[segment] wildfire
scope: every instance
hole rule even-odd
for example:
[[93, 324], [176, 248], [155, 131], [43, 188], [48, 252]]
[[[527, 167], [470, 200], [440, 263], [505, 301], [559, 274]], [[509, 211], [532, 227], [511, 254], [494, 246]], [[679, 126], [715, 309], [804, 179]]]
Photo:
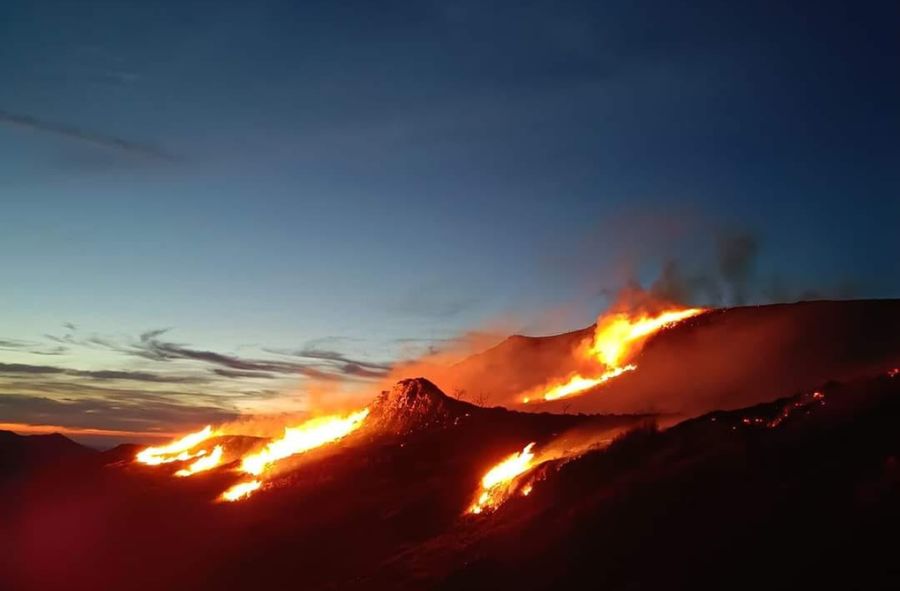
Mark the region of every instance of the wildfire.
[[[509, 456], [489, 470], [481, 479], [481, 491], [477, 499], [469, 508], [467, 512], [473, 514], [479, 514], [488, 509], [495, 509], [507, 499], [511, 492], [516, 478], [533, 468], [535, 455], [532, 450], [536, 442], [531, 442], [520, 451]], [[531, 485], [527, 485], [521, 493], [526, 496], [531, 492]]]
[[221, 499], [225, 501], [232, 502], [240, 500], [248, 497], [255, 491], [261, 487], [262, 483], [258, 480], [254, 480], [238, 483], [221, 494]]
[[207, 450], [190, 451], [204, 441], [216, 435], [209, 425], [200, 431], [189, 434], [165, 446], [149, 447], [136, 454], [136, 461], [148, 465], [152, 466], [179, 461], [187, 461], [205, 455]]
[[201, 456], [189, 466], [176, 472], [176, 476], [185, 477], [201, 472], [213, 469], [221, 463], [224, 450], [221, 445], [217, 445], [210, 454]]
[[360, 427], [370, 411], [366, 408], [343, 417], [339, 416], [329, 416], [312, 419], [296, 427], [286, 428], [282, 438], [269, 444], [260, 452], [244, 457], [241, 464], [241, 471], [257, 476], [261, 474], [272, 464], [290, 456], [302, 453], [343, 438]]
[[[604, 383], [625, 373], [637, 369], [637, 365], [627, 362], [637, 354], [648, 336], [706, 310], [701, 308], [671, 309], [656, 315], [642, 314], [617, 313], [606, 316], [598, 322], [590, 347], [585, 349], [586, 356], [606, 369], [594, 377], [587, 377], [577, 374], [564, 383], [556, 385], [542, 392], [538, 397], [547, 401], [554, 400], [577, 394]], [[529, 403], [532, 397], [524, 397], [523, 402]]]
[[631, 364], [623, 367], [616, 367], [606, 371], [596, 378], [585, 378], [580, 375], [576, 375], [567, 382], [558, 386], [551, 388], [542, 395], [543, 399], [549, 401], [565, 397], [591, 388], [606, 382], [626, 372], [637, 369], [636, 365]]
[[286, 428], [281, 439], [271, 442], [259, 452], [245, 456], [241, 461], [240, 471], [258, 477], [252, 480], [238, 483], [227, 490], [220, 496], [222, 500], [231, 502], [246, 499], [262, 486], [261, 476], [274, 464], [283, 459], [338, 441], [361, 427], [369, 412], [368, 407], [345, 416], [329, 416], [314, 418], [295, 427]]

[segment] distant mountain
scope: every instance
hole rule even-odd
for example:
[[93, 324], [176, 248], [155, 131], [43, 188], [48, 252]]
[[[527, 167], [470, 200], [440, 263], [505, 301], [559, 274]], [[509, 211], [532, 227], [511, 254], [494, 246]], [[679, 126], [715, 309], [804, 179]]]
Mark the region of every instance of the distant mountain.
[[21, 435], [8, 431], [0, 431], [0, 482], [10, 479], [24, 471], [32, 471], [70, 463], [95, 456], [98, 452], [90, 448], [83, 446], [60, 434]]

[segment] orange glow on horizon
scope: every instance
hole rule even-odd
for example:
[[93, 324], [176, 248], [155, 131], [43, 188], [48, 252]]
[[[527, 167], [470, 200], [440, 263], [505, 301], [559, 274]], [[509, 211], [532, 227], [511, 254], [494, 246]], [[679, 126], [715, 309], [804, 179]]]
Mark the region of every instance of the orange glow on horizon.
[[0, 423], [0, 430], [10, 431], [21, 435], [46, 434], [53, 434], [57, 433], [62, 435], [83, 436], [149, 438], [160, 439], [176, 437], [178, 433], [133, 431], [83, 427], [73, 427], [58, 425], [21, 423]]

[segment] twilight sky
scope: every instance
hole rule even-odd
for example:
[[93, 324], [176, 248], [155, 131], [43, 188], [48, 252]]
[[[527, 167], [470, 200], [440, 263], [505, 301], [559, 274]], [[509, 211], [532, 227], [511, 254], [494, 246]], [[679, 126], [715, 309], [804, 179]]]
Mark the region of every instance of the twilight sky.
[[311, 382], [365, 388], [397, 361], [479, 326], [545, 333], [587, 325], [629, 277], [648, 283], [675, 260], [681, 277], [713, 277], [721, 288], [685, 294], [702, 303], [754, 303], [810, 297], [899, 297], [900, 293], [900, 4], [895, 1], [736, 2], [645, 0], [578, 2], [340, 2], [280, 1], [6, 0], [0, 15], [0, 422], [105, 429], [133, 439], [146, 432], [169, 432], [246, 413], [304, 409]]

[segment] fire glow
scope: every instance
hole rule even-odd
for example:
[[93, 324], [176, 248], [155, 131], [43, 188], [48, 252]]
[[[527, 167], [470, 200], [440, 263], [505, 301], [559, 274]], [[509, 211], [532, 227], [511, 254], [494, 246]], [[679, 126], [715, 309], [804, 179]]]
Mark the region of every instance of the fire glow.
[[261, 487], [262, 483], [258, 480], [253, 480], [251, 481], [241, 482], [229, 488], [229, 489], [222, 493], [221, 499], [225, 501], [232, 502], [247, 498], [254, 492]]
[[368, 409], [363, 409], [345, 417], [335, 416], [320, 417], [306, 422], [296, 427], [286, 428], [282, 438], [267, 445], [262, 451], [244, 457], [241, 464], [241, 471], [258, 477], [273, 464], [288, 457], [305, 452], [329, 443], [339, 440], [359, 428], [368, 415]]
[[[493, 467], [481, 479], [481, 490], [477, 498], [466, 512], [473, 514], [480, 514], [486, 510], [494, 510], [502, 504], [515, 490], [515, 483], [517, 478], [532, 469], [536, 464], [533, 449], [535, 442], [531, 442], [520, 451], [509, 456]], [[531, 492], [531, 484], [522, 489], [522, 494], [526, 496]]]
[[[637, 354], [648, 337], [665, 328], [671, 327], [681, 321], [704, 312], [702, 308], [670, 309], [656, 315], [620, 313], [608, 315], [599, 320], [590, 346], [584, 349], [584, 353], [588, 358], [606, 369], [594, 377], [587, 377], [577, 374], [563, 383], [555, 385], [543, 391], [538, 397], [543, 400], [550, 401], [579, 394], [628, 372], [636, 370], [638, 366], [627, 362]], [[526, 396], [522, 401], [528, 403], [533, 398]]]
[[284, 434], [281, 439], [271, 442], [259, 452], [244, 456], [239, 470], [256, 478], [252, 480], [238, 483], [227, 490], [220, 496], [222, 500], [231, 502], [246, 499], [262, 486], [262, 477], [273, 465], [282, 460], [340, 440], [361, 427], [369, 412], [368, 407], [345, 416], [328, 416], [315, 418], [305, 422], [298, 426], [285, 428]]
[[[235, 501], [246, 499], [263, 485], [264, 477], [279, 461], [340, 440], [361, 427], [369, 412], [368, 407], [345, 416], [337, 415], [314, 418], [294, 427], [285, 428], [282, 438], [270, 442], [261, 450], [246, 455], [242, 458], [238, 471], [253, 476], [252, 480], [239, 482], [224, 492], [220, 497], [223, 501]], [[135, 461], [152, 466], [174, 462], [194, 461], [174, 474], [179, 477], [187, 477], [222, 466], [225, 450], [222, 445], [217, 445], [210, 451], [206, 449], [194, 450], [205, 441], [219, 434], [208, 425], [203, 430], [189, 434], [165, 446], [146, 448], [136, 455]]]
[[192, 453], [193, 449], [208, 439], [217, 435], [209, 425], [200, 431], [189, 434], [165, 446], [149, 447], [143, 450], [136, 455], [137, 462], [152, 466], [179, 461], [187, 461], [204, 455], [208, 452], [204, 449]]
[[184, 477], [190, 476], [199, 472], [207, 471], [213, 469], [221, 463], [224, 450], [221, 445], [216, 445], [211, 453], [202, 455], [186, 468], [177, 471], [175, 476]]

